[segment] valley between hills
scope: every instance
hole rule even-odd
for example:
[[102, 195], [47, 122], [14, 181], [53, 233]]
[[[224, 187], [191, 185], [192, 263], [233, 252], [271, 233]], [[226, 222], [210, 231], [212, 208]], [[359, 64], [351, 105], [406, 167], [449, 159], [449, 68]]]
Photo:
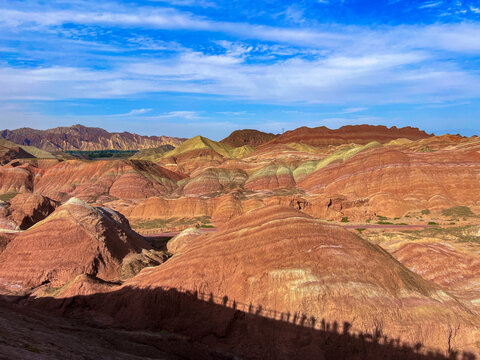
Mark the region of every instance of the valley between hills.
[[0, 131], [0, 358], [51, 359], [63, 358], [162, 359], [473, 359], [480, 358], [480, 137], [429, 134], [418, 129], [363, 125], [333, 129], [303, 127], [277, 135], [253, 130], [237, 130], [219, 142], [199, 135], [190, 139], [118, 133], [78, 125], [47, 130], [20, 129]]

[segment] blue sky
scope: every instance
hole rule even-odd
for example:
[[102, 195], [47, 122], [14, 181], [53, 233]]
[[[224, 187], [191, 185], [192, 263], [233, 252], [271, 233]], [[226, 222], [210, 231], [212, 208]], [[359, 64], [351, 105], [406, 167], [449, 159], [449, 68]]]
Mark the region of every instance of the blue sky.
[[111, 131], [127, 131], [150, 135], [194, 136], [200, 134], [219, 140], [238, 128], [253, 128], [276, 133], [305, 125], [336, 128], [343, 125], [363, 123], [418, 127], [434, 133], [480, 134], [480, 1], [431, 0], [427, 1], [390, 0], [380, 1], [341, 0], [266, 1], [216, 0], [88, 1], [84, 0], [38, 1], [0, 0], [0, 127], [11, 129], [26, 126], [42, 129], [79, 123], [89, 126], [99, 126]]

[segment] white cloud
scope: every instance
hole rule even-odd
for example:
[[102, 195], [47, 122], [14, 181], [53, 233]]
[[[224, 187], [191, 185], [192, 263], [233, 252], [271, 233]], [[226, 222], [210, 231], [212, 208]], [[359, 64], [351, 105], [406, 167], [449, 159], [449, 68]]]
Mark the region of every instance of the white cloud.
[[144, 108], [140, 109], [134, 109], [125, 114], [114, 115], [117, 116], [126, 116], [124, 117], [131, 116], [135, 116], [145, 114], [150, 112], [153, 110], [150, 108]]
[[434, 8], [439, 6], [443, 4], [443, 2], [441, 1], [429, 1], [431, 2], [427, 2], [419, 6], [420, 9], [425, 8]]
[[[150, 54], [112, 56], [95, 54], [106, 70], [89, 65], [93, 55], [87, 51], [78, 54], [85, 57], [83, 66], [54, 66], [34, 68], [22, 68], [4, 65], [0, 69], [0, 97], [11, 100], [22, 99], [116, 98], [145, 93], [162, 92], [210, 94], [260, 101], [291, 103], [335, 103], [363, 101], [367, 104], [436, 101], [471, 98], [480, 96], [479, 76], [475, 69], [469, 69], [457, 60], [457, 55], [480, 55], [480, 24], [472, 23], [371, 27], [331, 25], [313, 28], [284, 28], [242, 23], [220, 22], [174, 9], [112, 6], [100, 5], [97, 10], [41, 11], [0, 9], [0, 23], [5, 27], [20, 28], [34, 25], [52, 31], [71, 31], [55, 27], [63, 23], [92, 24], [115, 27], [203, 30], [222, 34], [231, 40], [214, 41], [224, 49], [217, 53], [205, 46], [202, 51], [194, 51], [174, 42], [163, 41], [134, 33], [118, 46], [100, 47], [98, 51], [118, 53], [130, 48], [173, 52], [175, 54], [158, 57]], [[249, 43], [244, 39], [256, 39], [256, 44]], [[98, 48], [85, 44], [87, 49]], [[54, 57], [62, 59], [61, 52]]]
[[150, 118], [162, 119], [175, 118], [180, 118], [190, 120], [195, 120], [202, 119], [198, 112], [194, 111], [172, 111], [167, 113], [151, 117]]
[[480, 14], [480, 8], [472, 6], [470, 6], [470, 10], [475, 13], [478, 14]]
[[345, 114], [356, 113], [368, 110], [368, 108], [362, 107], [357, 107], [353, 108], [346, 108], [341, 112]]

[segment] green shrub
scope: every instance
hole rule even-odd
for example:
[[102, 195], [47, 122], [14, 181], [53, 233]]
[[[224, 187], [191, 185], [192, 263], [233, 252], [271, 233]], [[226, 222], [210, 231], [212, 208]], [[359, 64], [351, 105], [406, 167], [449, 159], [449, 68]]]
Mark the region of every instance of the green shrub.
[[377, 218], [380, 220], [385, 221], [383, 220], [388, 220], [388, 217], [383, 216], [379, 215], [377, 215]]
[[429, 224], [427, 225], [440, 225], [438, 223], [431, 221], [427, 223]]
[[349, 222], [349, 221], [348, 217], [343, 217], [341, 220], [341, 222], [345, 223]]
[[475, 215], [468, 206], [455, 206], [448, 209], [445, 209], [440, 212], [443, 216], [455, 218], [466, 218], [475, 216]]
[[366, 230], [366, 228], [358, 228], [356, 229], [361, 235], [362, 232]]
[[0, 200], [3, 201], [8, 202], [14, 198], [17, 194], [18, 193], [8, 193], [6, 194], [1, 194], [0, 196]]
[[421, 214], [424, 215], [428, 215], [432, 212], [428, 209], [425, 209], [421, 211]]
[[377, 224], [382, 225], [395, 225], [391, 222], [383, 221], [378, 221]]
[[25, 345], [24, 348], [29, 351], [35, 353], [40, 353], [40, 350], [37, 348], [31, 345]]

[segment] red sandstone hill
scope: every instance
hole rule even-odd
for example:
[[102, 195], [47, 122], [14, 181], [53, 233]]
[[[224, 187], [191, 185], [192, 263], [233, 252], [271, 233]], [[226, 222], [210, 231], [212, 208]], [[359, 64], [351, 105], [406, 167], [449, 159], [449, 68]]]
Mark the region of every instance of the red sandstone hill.
[[237, 130], [231, 133], [229, 136], [219, 142], [230, 145], [234, 147], [240, 147], [245, 145], [249, 145], [255, 147], [263, 144], [279, 136], [271, 133], [267, 133], [256, 130], [250, 129], [246, 129], [242, 130]]
[[121, 275], [122, 260], [130, 253], [138, 253], [150, 247], [143, 238], [131, 230], [127, 220], [121, 215], [111, 210], [100, 208], [95, 208], [73, 197], [49, 216], [26, 231], [18, 234], [8, 244], [5, 249], [0, 255], [0, 287], [9, 292], [21, 292], [47, 283], [54, 287], [61, 286], [78, 276], [83, 274], [95, 276], [103, 280], [110, 281], [118, 280]]
[[45, 130], [39, 130], [28, 128], [24, 128], [13, 130], [6, 130], [0, 131], [0, 137], [11, 141], [20, 145], [31, 145], [47, 151], [51, 151], [82, 150], [86, 151], [97, 150], [138, 150], [150, 148], [157, 148], [163, 145], [170, 145], [177, 146], [182, 143], [185, 139], [163, 136], [143, 136], [126, 132], [120, 133], [110, 133], [100, 128], [87, 127], [80, 125], [76, 125], [69, 127], [61, 127]]
[[337, 145], [350, 143], [361, 144], [366, 144], [375, 141], [383, 143], [400, 138], [404, 138], [412, 140], [417, 140], [429, 137], [427, 133], [416, 128], [408, 127], [398, 128], [394, 126], [390, 128], [383, 126], [361, 125], [350, 125], [334, 130], [322, 126], [314, 128], [302, 127], [285, 133], [264, 144], [264, 146], [275, 144], [302, 143], [317, 146]]
[[26, 164], [15, 167], [9, 165], [0, 167], [0, 193], [34, 192], [51, 197], [56, 200], [64, 200], [72, 196], [91, 199], [96, 199], [100, 196], [108, 198], [114, 197], [124, 199], [144, 199], [149, 197], [168, 194], [178, 187], [176, 182], [187, 176], [173, 172], [151, 162], [135, 160], [108, 160], [94, 161], [70, 160], [61, 162], [49, 167], [42, 169], [32, 165]]
[[478, 144], [473, 143], [465, 149], [453, 149], [430, 152], [413, 152], [406, 149], [393, 146], [375, 147], [362, 151], [345, 161], [335, 161], [311, 173], [297, 183], [298, 187], [307, 191], [311, 194], [318, 194], [328, 200], [322, 205], [325, 211], [317, 211], [316, 216], [323, 217], [327, 216], [328, 207], [335, 208], [331, 199], [342, 197], [350, 201], [350, 205], [343, 204], [342, 209], [346, 216], [355, 216], [355, 209], [348, 209], [356, 201], [359, 206], [361, 201], [363, 205], [358, 209], [357, 214], [376, 213], [387, 214], [392, 217], [405, 215], [409, 211], [421, 210], [427, 208], [431, 209], [448, 208], [455, 205], [475, 205], [480, 199], [478, 192], [480, 173], [479, 156], [477, 152]]
[[19, 229], [24, 230], [45, 218], [55, 210], [57, 206], [57, 203], [51, 199], [38, 194], [30, 193], [22, 193], [16, 195], [10, 202], [7, 214], [5, 214], [5, 218], [10, 219], [14, 222]]
[[[414, 343], [420, 340], [426, 346], [446, 349], [450, 326], [458, 326], [455, 342], [456, 349], [468, 348], [478, 335], [478, 319], [462, 303], [439, 287], [408, 270], [382, 249], [338, 226], [322, 223], [292, 208], [276, 206], [268, 206], [237, 217], [212, 234], [195, 236], [183, 245], [181, 251], [168, 261], [158, 267], [145, 269], [139, 274], [125, 283], [124, 288], [139, 295], [116, 299], [112, 294], [99, 309], [106, 308], [119, 323], [137, 327], [148, 327], [169, 324], [173, 330], [181, 328], [201, 338], [219, 330], [199, 326], [201, 315], [182, 319], [183, 309], [177, 319], [170, 318], [161, 301], [147, 295], [151, 289], [174, 289], [205, 294], [204, 297], [247, 311], [249, 305], [267, 317], [272, 316], [274, 310], [278, 314], [302, 314], [310, 327], [310, 319], [334, 319], [340, 323], [346, 321], [352, 324], [354, 330], [366, 332], [378, 329], [385, 335]], [[217, 320], [225, 323], [224, 342], [246, 357], [252, 357], [254, 350], [241, 345], [249, 336], [265, 336], [252, 329], [237, 327], [235, 318]], [[296, 346], [278, 337], [278, 352], [285, 344], [285, 351], [290, 351], [289, 356], [293, 356]], [[128, 306], [119, 314], [115, 312], [116, 303]], [[316, 346], [307, 341], [301, 346]], [[159, 311], [155, 313], [149, 310], [158, 307]]]
[[0, 142], [0, 165], [4, 165], [8, 163], [12, 160], [17, 159], [30, 158], [34, 158], [34, 156], [30, 154], [20, 147], [18, 146], [8, 146], [7, 147], [5, 143], [1, 144]]

